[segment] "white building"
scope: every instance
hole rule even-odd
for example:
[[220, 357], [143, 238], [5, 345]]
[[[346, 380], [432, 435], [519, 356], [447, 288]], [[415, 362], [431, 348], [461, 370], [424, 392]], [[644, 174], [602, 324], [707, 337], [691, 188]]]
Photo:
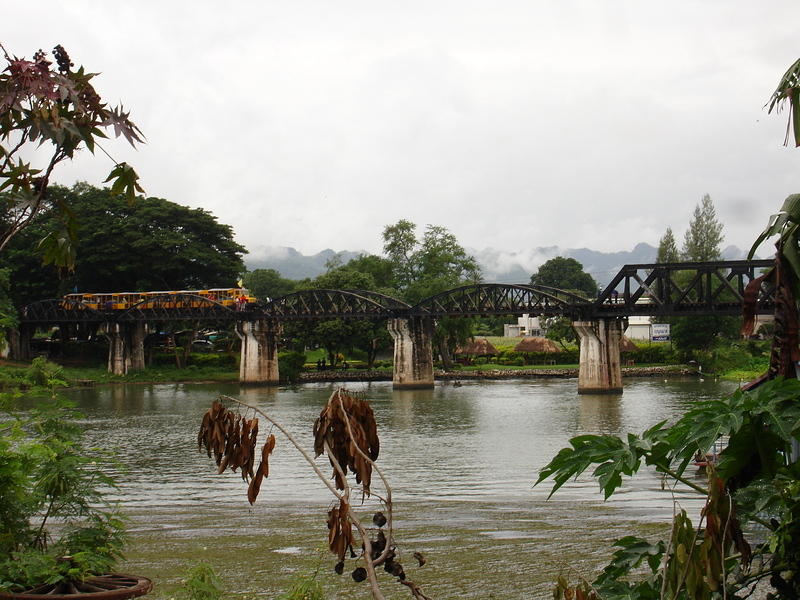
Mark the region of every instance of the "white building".
[[628, 318], [628, 326], [624, 333], [627, 338], [633, 340], [650, 340], [651, 330], [651, 317], [635, 315]]
[[539, 317], [532, 317], [527, 314], [524, 314], [518, 318], [516, 324], [504, 324], [504, 337], [540, 337], [544, 334], [539, 321]]

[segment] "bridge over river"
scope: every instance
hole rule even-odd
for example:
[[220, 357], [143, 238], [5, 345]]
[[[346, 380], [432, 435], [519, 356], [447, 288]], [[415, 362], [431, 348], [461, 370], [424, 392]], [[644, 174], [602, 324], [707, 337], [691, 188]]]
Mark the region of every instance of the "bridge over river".
[[[179, 321], [215, 323], [234, 323], [242, 344], [239, 380], [244, 383], [276, 384], [279, 380], [277, 352], [282, 322], [300, 319], [384, 319], [394, 340], [394, 387], [430, 387], [434, 384], [432, 338], [435, 320], [442, 317], [508, 315], [564, 316], [570, 318], [581, 342], [578, 391], [582, 393], [621, 392], [622, 386], [618, 343], [631, 315], [667, 316], [740, 315], [747, 285], [757, 277], [760, 271], [774, 265], [773, 260], [759, 260], [625, 265], [596, 298], [588, 298], [566, 291], [545, 286], [482, 283], [458, 287], [425, 299], [412, 306], [400, 300], [371, 291], [315, 289], [303, 290], [266, 302], [250, 304], [242, 310], [232, 309], [206, 297], [178, 292], [151, 297], [122, 310], [100, 310], [76, 300], [56, 299], [37, 301], [22, 308], [20, 330], [23, 348], [37, 328], [57, 325], [64, 331], [79, 329], [100, 329], [109, 340], [109, 371], [119, 374], [144, 368], [144, 340], [148, 327], [156, 328], [162, 323]], [[774, 298], [769, 290], [757, 292], [756, 313], [773, 314]]]

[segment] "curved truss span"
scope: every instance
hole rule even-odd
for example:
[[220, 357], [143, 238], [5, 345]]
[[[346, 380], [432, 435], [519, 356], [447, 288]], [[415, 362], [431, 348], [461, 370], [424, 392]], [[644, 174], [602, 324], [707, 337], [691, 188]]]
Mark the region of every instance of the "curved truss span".
[[45, 323], [49, 324], [73, 322], [81, 323], [88, 322], [102, 322], [106, 319], [103, 314], [81, 302], [67, 299], [61, 298], [59, 299], [48, 299], [34, 302], [24, 307], [21, 312], [22, 321], [30, 323]]
[[531, 286], [506, 284], [476, 284], [456, 288], [425, 299], [410, 309], [410, 314], [433, 316], [467, 316], [528, 314], [549, 316], [571, 314], [574, 310], [569, 301], [558, 297], [555, 293]]
[[397, 310], [403, 307], [403, 303], [387, 296], [373, 292], [333, 290], [329, 289], [310, 289], [296, 292], [281, 297], [261, 306], [267, 316], [282, 319], [356, 318], [374, 318], [389, 317]]
[[401, 311], [409, 309], [410, 305], [403, 301], [393, 297], [377, 292], [366, 290], [345, 290], [375, 301], [382, 305], [385, 309], [392, 311]]
[[132, 306], [117, 316], [116, 321], [137, 321], [141, 320], [150, 321], [188, 320], [225, 320], [230, 321], [236, 318], [236, 312], [218, 302], [202, 296], [191, 294], [169, 294], [148, 298]]

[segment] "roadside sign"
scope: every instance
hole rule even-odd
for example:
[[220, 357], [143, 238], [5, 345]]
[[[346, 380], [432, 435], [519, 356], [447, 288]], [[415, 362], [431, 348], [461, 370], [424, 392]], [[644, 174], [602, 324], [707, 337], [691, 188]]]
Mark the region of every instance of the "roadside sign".
[[670, 324], [651, 324], [651, 341], [671, 341], [670, 332]]

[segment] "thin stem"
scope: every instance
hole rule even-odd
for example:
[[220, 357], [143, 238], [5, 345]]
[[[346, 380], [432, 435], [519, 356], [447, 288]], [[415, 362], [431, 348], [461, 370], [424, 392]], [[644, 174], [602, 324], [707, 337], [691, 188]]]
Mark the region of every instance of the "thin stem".
[[655, 463], [655, 466], [667, 475], [691, 488], [699, 493], [708, 496], [709, 491], [683, 477], [668, 467], [660, 463]]
[[378, 586], [377, 577], [371, 561], [371, 544], [366, 531], [353, 511], [348, 500], [350, 488], [345, 475], [341, 466], [331, 452], [326, 441], [325, 446], [326, 452], [334, 469], [340, 473], [345, 486], [344, 492], [340, 493], [316, 464], [309, 454], [299, 444], [289, 432], [285, 430], [282, 426], [259, 408], [238, 400], [232, 397], [223, 395], [222, 398], [251, 409], [262, 416], [281, 432], [294, 446], [301, 454], [312, 468], [320, 480], [326, 485], [333, 495], [341, 501], [344, 500], [348, 505], [348, 516], [358, 530], [365, 548], [365, 560], [373, 597], [376, 600], [386, 600]]
[[[392, 546], [393, 536], [393, 514], [392, 491], [391, 487], [381, 470], [373, 460], [369, 458], [357, 444], [353, 444], [358, 452], [372, 467], [382, 480], [386, 493], [386, 498], [384, 502], [387, 510], [387, 542], [385, 547], [380, 556], [373, 563], [379, 565], [384, 563]], [[339, 407], [344, 417], [345, 422], [350, 439], [354, 439], [349, 417], [345, 411], [341, 395], [341, 390], [336, 390], [337, 398], [339, 402]]]

